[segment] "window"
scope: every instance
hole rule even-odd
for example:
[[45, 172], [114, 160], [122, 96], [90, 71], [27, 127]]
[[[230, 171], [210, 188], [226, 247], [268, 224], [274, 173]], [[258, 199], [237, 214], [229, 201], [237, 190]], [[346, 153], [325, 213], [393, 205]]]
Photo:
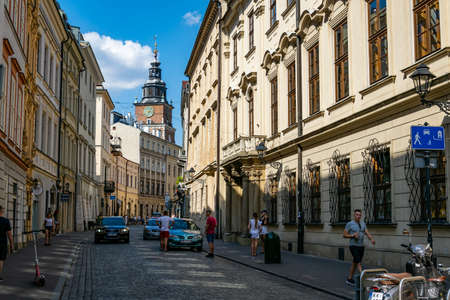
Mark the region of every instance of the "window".
[[369, 3], [369, 44], [370, 72], [370, 82], [372, 83], [388, 75], [388, 50], [387, 33], [386, 10], [386, 0], [371, 0]]
[[234, 108], [233, 109], [233, 140], [237, 140], [238, 136], [238, 122], [237, 107], [236, 107]]
[[278, 94], [277, 87], [277, 78], [275, 77], [271, 82], [271, 123], [272, 135], [276, 135], [278, 132], [278, 107], [277, 92]]
[[309, 51], [309, 78], [310, 112], [311, 115], [320, 111], [320, 91], [319, 68], [319, 44], [314, 45]]
[[347, 21], [345, 21], [339, 25], [335, 29], [335, 69], [336, 91], [336, 101], [341, 100], [349, 95], [349, 86], [348, 53], [348, 32]]
[[53, 80], [53, 76], [54, 60], [53, 55], [50, 55], [50, 59], [49, 74], [49, 86], [52, 91], [54, 91]]
[[419, 59], [433, 52], [441, 47], [440, 36], [440, 21], [439, 0], [414, 0], [414, 14], [416, 33], [415, 31], [416, 59]]
[[296, 93], [295, 72], [295, 61], [288, 66], [288, 125], [290, 126], [295, 124], [296, 122]]
[[48, 55], [49, 55], [48, 51], [48, 47], [46, 46], [45, 45], [44, 60], [44, 79], [47, 83], [49, 82], [48, 79]]
[[233, 38], [233, 71], [237, 69], [237, 44], [238, 40], [237, 42], [238, 35], [236, 34]]
[[277, 19], [276, 14], [276, 0], [270, 0], [270, 26], [272, 26], [276, 23]]
[[295, 224], [297, 219], [296, 197], [296, 173], [290, 173], [288, 176], [288, 210], [287, 223], [291, 224]]
[[47, 118], [46, 116], [46, 112], [42, 112], [42, 116], [41, 118], [42, 122], [41, 133], [41, 145], [40, 150], [45, 153], [46, 153], [45, 146], [46, 146], [47, 128], [46, 130], [47, 121], [46, 123]]
[[340, 155], [337, 149], [333, 154], [332, 158], [328, 163], [330, 167], [329, 178], [329, 186], [331, 222], [332, 224], [348, 222], [351, 218], [351, 197], [350, 174], [350, 161], [348, 157], [342, 156]]
[[249, 136], [253, 136], [254, 134], [254, 99], [252, 90], [250, 90], [249, 94], [249, 98], [248, 103], [249, 109], [248, 114], [249, 112]]
[[[430, 169], [430, 179], [431, 183], [430, 192], [431, 207], [432, 217], [432, 221], [438, 223], [447, 223], [447, 212], [446, 208], [447, 204], [446, 189], [446, 179], [445, 172], [446, 164], [445, 151], [439, 151], [439, 154], [437, 168]], [[420, 169], [421, 191], [421, 199], [420, 203], [422, 208], [421, 221], [426, 223], [427, 217], [427, 212], [425, 198], [425, 190], [426, 182], [425, 169]]]
[[52, 152], [51, 154], [53, 148], [52, 145], [52, 138], [56, 137], [55, 136], [55, 134], [52, 135], [53, 124], [51, 119], [52, 118], [48, 117], [48, 121], [47, 130], [48, 134], [47, 135], [47, 152], [46, 154], [51, 157], [52, 156]]
[[321, 221], [321, 203], [320, 180], [320, 168], [319, 166], [315, 166], [308, 171], [311, 172], [310, 177], [310, 184], [311, 206], [311, 223], [320, 223]]
[[248, 17], [249, 21], [249, 51], [253, 49], [255, 47], [254, 42], [254, 15], [253, 10], [249, 15]]
[[391, 188], [390, 149], [384, 144], [380, 145], [376, 139], [371, 140], [367, 149], [363, 153], [364, 162], [363, 167], [364, 183], [363, 181], [364, 195], [365, 196], [364, 205], [366, 219], [368, 223], [391, 223]]
[[272, 224], [277, 224], [277, 203], [278, 185], [278, 181], [276, 177], [270, 179], [270, 198], [269, 215], [269, 223]]

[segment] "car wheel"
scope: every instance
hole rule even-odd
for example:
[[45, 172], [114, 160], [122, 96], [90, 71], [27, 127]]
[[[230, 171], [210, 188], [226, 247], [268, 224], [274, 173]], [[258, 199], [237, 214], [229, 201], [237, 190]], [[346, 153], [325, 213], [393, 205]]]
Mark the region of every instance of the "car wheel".
[[148, 239], [144, 236], [143, 235], [143, 240], [147, 240]]
[[97, 244], [101, 241], [97, 238], [95, 238], [94, 243]]
[[203, 246], [200, 246], [196, 248], [198, 252], [202, 252], [203, 248]]

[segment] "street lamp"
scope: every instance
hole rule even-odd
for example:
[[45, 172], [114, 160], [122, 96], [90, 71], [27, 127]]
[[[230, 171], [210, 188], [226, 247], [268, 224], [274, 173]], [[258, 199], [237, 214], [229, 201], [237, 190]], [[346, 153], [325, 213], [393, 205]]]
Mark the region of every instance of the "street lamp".
[[[266, 150], [267, 152], [267, 146], [266, 148], [265, 143], [266, 142], [262, 141], [256, 146], [256, 150], [258, 154], [258, 156], [259, 158], [264, 161], [264, 157]], [[274, 168], [275, 169], [279, 170], [281, 167], [282, 166], [280, 162], [270, 162], [270, 166]]]
[[440, 109], [440, 110], [444, 112], [448, 115], [450, 115], [450, 102], [447, 95], [445, 99], [431, 101], [424, 98], [429, 94], [432, 85], [432, 81], [436, 76], [429, 71], [429, 67], [424, 64], [420, 64], [410, 76], [414, 83], [416, 93], [420, 96], [422, 104], [428, 106], [426, 107], [430, 107], [433, 105], [437, 105]]
[[192, 177], [193, 177], [195, 173], [195, 170], [192, 166], [187, 172], [189, 176], [190, 179], [192, 179]]

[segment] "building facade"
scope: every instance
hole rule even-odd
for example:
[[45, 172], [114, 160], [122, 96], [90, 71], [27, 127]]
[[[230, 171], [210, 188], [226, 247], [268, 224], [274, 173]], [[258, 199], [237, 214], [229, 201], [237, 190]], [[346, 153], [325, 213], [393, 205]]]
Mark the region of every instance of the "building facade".
[[[193, 170], [186, 183], [187, 194], [189, 198], [189, 215], [200, 225], [205, 224], [206, 217], [205, 212], [207, 208], [214, 209], [214, 202], [216, 190], [217, 132], [217, 125], [219, 82], [219, 76], [217, 67], [219, 60], [219, 27], [220, 11], [214, 1], [210, 1], [201, 26], [188, 64], [184, 74], [189, 77], [189, 91], [188, 102], [183, 109], [186, 119], [185, 137], [186, 141], [187, 161], [186, 171]], [[219, 228], [223, 227], [223, 218], [219, 218]], [[222, 217], [225, 211], [222, 210]]]
[[36, 186], [33, 193], [32, 212], [32, 228], [37, 230], [41, 228], [47, 213], [52, 213], [56, 210], [57, 200], [57, 185], [56, 187], [59, 144], [58, 136], [59, 121], [61, 70], [61, 42], [68, 38], [64, 23], [59, 13], [59, 9], [53, 1], [41, 1], [39, 5], [37, 39], [33, 59], [29, 59], [31, 64], [35, 68], [33, 72], [35, 91], [33, 97], [36, 102], [35, 115], [30, 117], [34, 130], [34, 139], [33, 148], [35, 149], [33, 161], [32, 176], [36, 181]]
[[114, 182], [112, 176], [112, 165], [113, 157], [111, 153], [111, 133], [110, 118], [114, 105], [107, 89], [100, 85], [96, 87], [96, 96], [95, 141], [96, 150], [95, 154], [96, 158], [95, 170], [98, 184], [98, 198], [97, 206], [99, 209], [98, 214], [105, 215], [109, 215], [110, 205], [110, 194], [115, 192]]
[[99, 214], [98, 201], [99, 203], [98, 184], [95, 172], [95, 132], [96, 128], [95, 124], [96, 110], [96, 86], [102, 84], [104, 79], [90, 43], [84, 40], [79, 28], [72, 26], [72, 31], [76, 37], [80, 46], [84, 61], [84, 70], [80, 75], [79, 85], [80, 91], [78, 123], [78, 169], [77, 186], [78, 190], [77, 195], [77, 230], [82, 230], [87, 228], [88, 222], [93, 222]]
[[[400, 268], [406, 256], [398, 247], [408, 239], [402, 235], [403, 229], [408, 229], [414, 242], [426, 242], [423, 188], [424, 173], [414, 166], [410, 144], [410, 125], [427, 124], [447, 127], [446, 116], [436, 106], [428, 107], [422, 105], [409, 77], [419, 64], [426, 63], [435, 77], [428, 99], [433, 100], [448, 100], [448, 53], [449, 33], [444, 30], [449, 24], [449, 2], [440, 0], [388, 1], [381, 0], [363, 1], [320, 0], [316, 1], [235, 1], [222, 3], [221, 27], [214, 17], [211, 0], [204, 18], [186, 70], [190, 84], [188, 141], [188, 169], [194, 168], [196, 173], [190, 181], [191, 193], [190, 205], [200, 212], [213, 200], [203, 200], [205, 190], [194, 188], [202, 173], [198, 173], [206, 164], [199, 164], [200, 159], [207, 156], [215, 142], [206, 142], [210, 147], [203, 147], [201, 135], [203, 114], [214, 88], [214, 79], [202, 87], [202, 80], [209, 80], [208, 58], [211, 52], [208, 44], [221, 43], [220, 59], [210, 68], [217, 71], [220, 60], [220, 135], [213, 138], [220, 141], [220, 164], [222, 172], [220, 180], [222, 231], [227, 239], [245, 242], [248, 220], [252, 213], [265, 209], [269, 212], [269, 230], [279, 233], [283, 249], [337, 258], [348, 241], [341, 238], [345, 223], [352, 218], [354, 209], [361, 209], [370, 230], [377, 241], [376, 247], [368, 247], [367, 263]], [[447, 150], [438, 154], [438, 168], [432, 171], [432, 194], [434, 247], [435, 253], [444, 264], [449, 258], [450, 240], [446, 234], [449, 218]], [[256, 152], [257, 145], [263, 145], [261, 153]], [[344, 252], [344, 259], [350, 259], [350, 253]], [[215, 28], [222, 28], [219, 33], [214, 33]]]
[[0, 64], [0, 205], [5, 208], [5, 217], [10, 218], [15, 246], [20, 248], [26, 239], [22, 234], [26, 227], [26, 223], [30, 215], [30, 207], [27, 202], [27, 166], [25, 161], [26, 155], [23, 148], [23, 138], [25, 110], [24, 106], [27, 80], [26, 76], [27, 48], [26, 40], [28, 15], [27, 4], [26, 0], [18, 1], [9, 1], [1, 0], [0, 5], [1, 9], [0, 22], [1, 51]]

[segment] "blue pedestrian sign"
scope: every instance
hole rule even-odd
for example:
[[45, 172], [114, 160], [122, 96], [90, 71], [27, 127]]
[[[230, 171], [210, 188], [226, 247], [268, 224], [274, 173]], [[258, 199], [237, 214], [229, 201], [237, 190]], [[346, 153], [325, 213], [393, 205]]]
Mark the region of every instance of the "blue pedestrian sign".
[[116, 201], [116, 196], [115, 195], [111, 195], [110, 198], [110, 200], [114, 201], [115, 199]]
[[445, 136], [443, 127], [419, 126], [411, 126], [411, 141], [412, 149], [417, 150], [445, 150]]

